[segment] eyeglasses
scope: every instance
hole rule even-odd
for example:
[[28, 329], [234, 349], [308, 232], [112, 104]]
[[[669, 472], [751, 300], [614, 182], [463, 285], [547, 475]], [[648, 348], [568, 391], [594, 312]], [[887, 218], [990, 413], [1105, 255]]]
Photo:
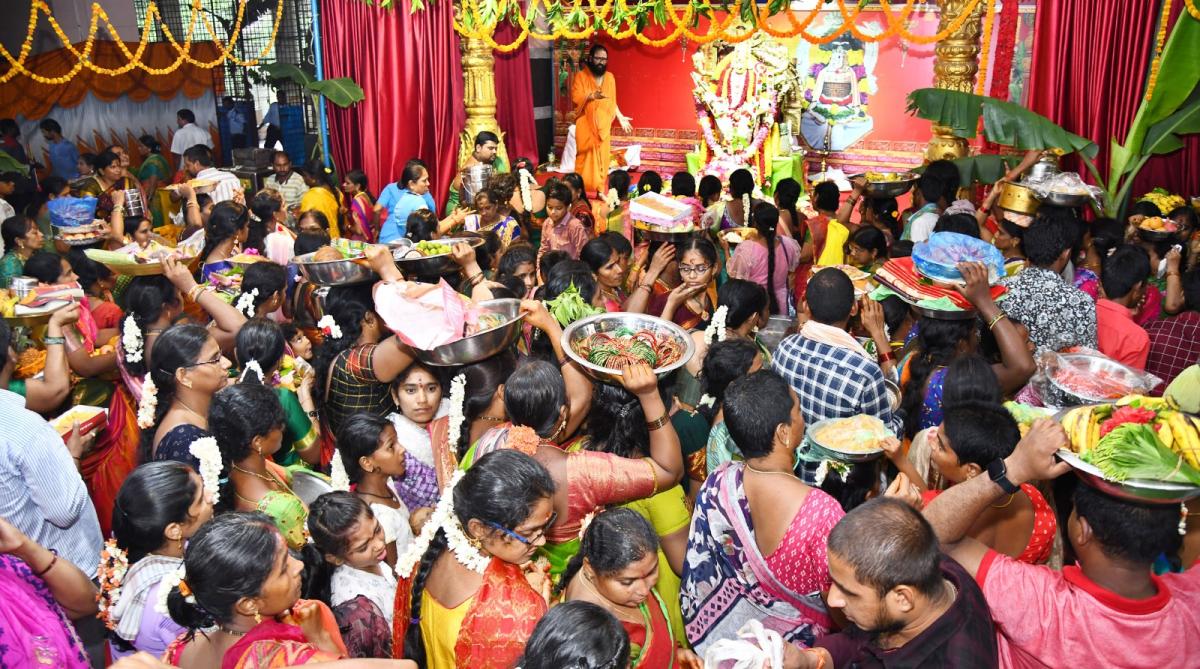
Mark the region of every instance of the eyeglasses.
[[218, 352], [215, 357], [209, 360], [202, 361], [182, 366], [185, 369], [220, 363], [223, 357], [221, 352]]
[[711, 265], [696, 265], [694, 266], [682, 265], [678, 267], [680, 274], [700, 275], [706, 272], [710, 269]]
[[523, 544], [528, 545], [532, 545], [542, 538], [545, 534], [555, 523], [557, 519], [557, 512], [552, 512], [548, 522], [528, 537], [523, 536], [511, 530], [491, 521], [483, 521], [486, 525], [505, 534]]

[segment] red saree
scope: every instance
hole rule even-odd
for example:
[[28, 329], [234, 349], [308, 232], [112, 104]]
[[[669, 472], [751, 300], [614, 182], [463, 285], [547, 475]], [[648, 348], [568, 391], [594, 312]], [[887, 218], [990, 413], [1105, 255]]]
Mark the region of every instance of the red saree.
[[[273, 620], [264, 620], [243, 636], [223, 656], [220, 669], [276, 669], [334, 661], [348, 656], [335, 618], [327, 605], [315, 601], [297, 600], [293, 607], [303, 604], [316, 604], [319, 608], [322, 625], [333, 638], [341, 651], [340, 655], [325, 652], [312, 645], [298, 626]], [[179, 666], [187, 645], [182, 636], [167, 648], [162, 660], [174, 666]]]
[[672, 669], [675, 665], [675, 645], [669, 623], [664, 612], [664, 605], [656, 591], [651, 590], [651, 597], [640, 607], [644, 616], [649, 622], [649, 626], [620, 621], [630, 638], [630, 668], [635, 669]]
[[[455, 649], [456, 667], [464, 669], [510, 669], [523, 652], [526, 643], [537, 623], [547, 611], [547, 602], [528, 583], [520, 566], [493, 558], [483, 574], [483, 583], [475, 595], [460, 629]], [[403, 659], [404, 641], [410, 622], [412, 594], [410, 578], [400, 578], [395, 601], [393, 657]]]
[[109, 536], [111, 530], [112, 512], [121, 485], [127, 476], [137, 465], [137, 452], [140, 436], [136, 421], [137, 408], [131, 394], [123, 383], [117, 383], [110, 400], [107, 425], [97, 438], [93, 447], [81, 460], [81, 472], [95, 507], [103, 536]]

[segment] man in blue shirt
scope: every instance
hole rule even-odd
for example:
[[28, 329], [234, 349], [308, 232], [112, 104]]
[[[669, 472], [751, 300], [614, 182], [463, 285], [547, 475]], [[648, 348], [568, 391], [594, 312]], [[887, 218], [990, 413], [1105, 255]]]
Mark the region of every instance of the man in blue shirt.
[[47, 142], [52, 174], [70, 182], [79, 176], [78, 167], [79, 154], [74, 143], [64, 139], [60, 124], [53, 119], [47, 118], [41, 121], [39, 125], [42, 135]]
[[384, 188], [375, 205], [376, 216], [383, 209], [388, 210], [388, 217], [381, 228], [379, 242], [385, 244], [405, 236], [409, 214], [417, 210], [427, 209], [436, 213], [436, 205], [429, 191], [429, 174], [426, 166], [421, 160], [413, 159], [406, 163], [400, 179]]

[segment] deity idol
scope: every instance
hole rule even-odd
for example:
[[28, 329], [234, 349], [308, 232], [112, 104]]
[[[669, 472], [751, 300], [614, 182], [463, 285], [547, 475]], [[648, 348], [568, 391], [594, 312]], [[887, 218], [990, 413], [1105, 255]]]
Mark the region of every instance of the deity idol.
[[775, 90], [766, 84], [765, 66], [754, 57], [752, 50], [740, 44], [717, 70], [715, 89], [703, 72], [693, 72], [694, 92], [700, 124], [712, 157], [705, 171], [723, 176], [734, 169], [750, 166], [761, 175], [763, 143], [774, 122]]
[[854, 106], [858, 104], [858, 78], [854, 70], [848, 64], [847, 54], [845, 49], [839, 46], [832, 54], [828, 63], [818, 74], [815, 85], [819, 103], [827, 105], [833, 105]]

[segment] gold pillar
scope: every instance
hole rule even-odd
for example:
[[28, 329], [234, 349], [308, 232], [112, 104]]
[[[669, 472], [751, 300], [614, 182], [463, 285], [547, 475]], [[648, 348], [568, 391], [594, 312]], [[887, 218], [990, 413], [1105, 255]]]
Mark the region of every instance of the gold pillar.
[[509, 165], [503, 134], [496, 118], [496, 93], [494, 73], [494, 57], [491, 49], [484, 40], [472, 38], [461, 38], [461, 43], [464, 84], [464, 101], [466, 113], [466, 124], [461, 134], [458, 161], [460, 167], [465, 164], [473, 152], [475, 135], [483, 131], [491, 131], [500, 138], [497, 155]]
[[[978, 1], [974, 5], [969, 16], [957, 31], [937, 43], [935, 48], [934, 87], [970, 93], [974, 91], [978, 66], [981, 32], [981, 20], [986, 2]], [[968, 147], [965, 139], [954, 136], [950, 129], [934, 124], [933, 135], [925, 151], [925, 160], [952, 159], [963, 157], [968, 154]], [[973, 0], [938, 0], [940, 12], [939, 32], [945, 30], [968, 6]]]

